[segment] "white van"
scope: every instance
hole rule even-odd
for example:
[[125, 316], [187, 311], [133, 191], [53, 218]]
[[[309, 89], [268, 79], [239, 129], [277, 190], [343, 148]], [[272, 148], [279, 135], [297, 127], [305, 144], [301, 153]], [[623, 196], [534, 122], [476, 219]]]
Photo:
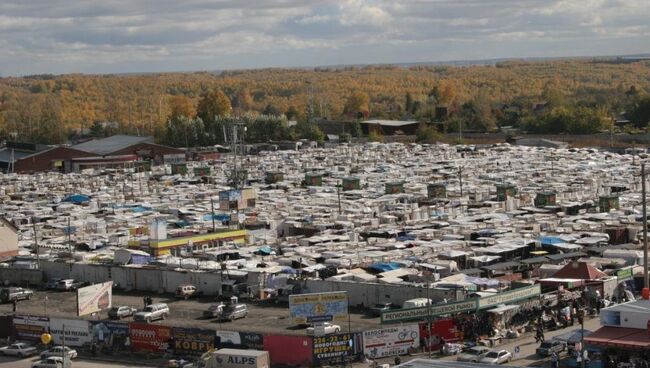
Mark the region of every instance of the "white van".
[[412, 308], [425, 307], [429, 304], [431, 303], [432, 305], [431, 299], [423, 298], [414, 298], [416, 299], [412, 299], [404, 301], [402, 308]]

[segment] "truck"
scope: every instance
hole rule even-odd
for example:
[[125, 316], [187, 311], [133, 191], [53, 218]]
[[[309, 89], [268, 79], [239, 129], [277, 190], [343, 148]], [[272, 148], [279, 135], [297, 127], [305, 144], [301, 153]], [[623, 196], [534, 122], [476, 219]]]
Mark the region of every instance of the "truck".
[[413, 299], [407, 300], [403, 302], [402, 308], [406, 309], [411, 308], [425, 307], [430, 304], [431, 304], [431, 300], [426, 298], [417, 298]]
[[270, 360], [269, 353], [266, 351], [237, 349], [224, 348], [211, 353], [205, 362], [205, 368], [270, 368]]

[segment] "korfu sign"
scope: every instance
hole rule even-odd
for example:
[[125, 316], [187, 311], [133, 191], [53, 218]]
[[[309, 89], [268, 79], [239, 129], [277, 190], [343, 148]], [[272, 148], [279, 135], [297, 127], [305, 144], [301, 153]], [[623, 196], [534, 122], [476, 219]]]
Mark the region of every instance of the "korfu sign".
[[541, 292], [541, 288], [539, 284], [536, 285], [520, 288], [505, 292], [496, 294], [491, 296], [483, 297], [478, 300], [479, 309], [483, 309], [502, 304], [507, 304], [539, 296]]

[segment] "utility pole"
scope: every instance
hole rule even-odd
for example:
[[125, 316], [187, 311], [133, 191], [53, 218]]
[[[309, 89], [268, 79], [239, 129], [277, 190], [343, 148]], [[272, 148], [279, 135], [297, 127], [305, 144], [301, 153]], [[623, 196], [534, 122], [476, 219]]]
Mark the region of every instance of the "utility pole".
[[65, 324], [63, 324], [62, 327], [62, 355], [63, 367], [65, 367], [66, 354], [65, 347]]
[[34, 237], [34, 242], [36, 250], [37, 263], [39, 271], [41, 269], [40, 256], [39, 246], [37, 238], [37, 232], [35, 219], [36, 218], [32, 217], [32, 221]]
[[212, 232], [214, 233], [216, 230], [214, 214], [214, 201], [212, 197], [210, 199], [211, 205], [211, 209], [212, 227]]
[[643, 240], [644, 248], [643, 246], [644, 268], [644, 288], [649, 288], [648, 267], [648, 256], [647, 223], [647, 216], [646, 193], [646, 186], [645, 167], [645, 163], [643, 162], [641, 163], [642, 197], [642, 204], [643, 226]]
[[70, 216], [68, 216], [67, 226], [68, 244], [69, 251], [72, 256], [72, 250], [71, 233], [72, 233], [71, 222]]
[[[430, 282], [428, 274], [425, 279], [427, 284], [426, 283], [427, 295], [427, 337], [426, 342], [428, 349], [428, 355], [430, 359], [432, 355], [431, 338], [431, 301], [429, 293], [430, 293]], [[432, 271], [428, 271], [426, 272], [430, 272]]]
[[342, 212], [341, 207], [341, 201], [340, 190], [341, 184], [338, 184], [337, 182], [336, 189], [337, 187], [338, 204], [338, 210], [340, 216]]
[[460, 189], [460, 193], [461, 199], [463, 196], [463, 191], [462, 174], [462, 166], [459, 166], [459, 177]]

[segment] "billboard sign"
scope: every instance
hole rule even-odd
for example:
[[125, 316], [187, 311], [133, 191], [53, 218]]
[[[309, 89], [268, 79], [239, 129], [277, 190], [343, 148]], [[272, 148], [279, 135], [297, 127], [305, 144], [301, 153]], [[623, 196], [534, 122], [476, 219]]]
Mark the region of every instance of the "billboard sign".
[[129, 336], [129, 327], [127, 323], [112, 321], [91, 321], [91, 330], [93, 337], [93, 341], [100, 346], [109, 347], [114, 351], [125, 350], [127, 340]]
[[318, 337], [314, 337], [313, 342], [313, 359], [314, 365], [320, 365], [335, 364], [340, 362], [347, 357], [359, 355], [363, 352], [362, 337], [361, 333], [354, 333], [352, 334], [340, 334]]
[[403, 325], [372, 330], [363, 332], [363, 348], [364, 354], [372, 359], [400, 355], [408, 353], [409, 349], [415, 348], [419, 348], [420, 344], [420, 331], [418, 323], [417, 324]]
[[199, 355], [199, 356], [215, 347], [215, 334], [214, 330], [207, 330], [195, 328], [190, 328], [174, 327], [172, 329], [173, 343], [173, 348], [175, 353], [182, 356], [187, 355]]
[[75, 346], [77, 347], [92, 343], [92, 339], [93, 337], [90, 326], [89, 321], [84, 320], [57, 318], [51, 318], [49, 324], [49, 331], [52, 336], [54, 344], [62, 345], [65, 335], [65, 346]]
[[426, 307], [411, 308], [389, 311], [382, 312], [381, 317], [381, 323], [398, 323], [406, 321], [423, 320], [429, 317], [465, 312], [476, 311], [478, 306], [478, 301], [476, 299], [430, 306], [428, 312]]
[[346, 321], [348, 317], [348, 301], [347, 292], [333, 292], [306, 294], [295, 294], [289, 296], [289, 304], [290, 314], [295, 324], [306, 324], [315, 322], [336, 321]]
[[133, 351], [140, 352], [165, 353], [169, 348], [169, 344], [172, 338], [172, 332], [170, 327], [166, 326], [141, 323], [131, 323], [129, 326], [129, 334]]
[[113, 281], [103, 282], [105, 283], [96, 284], [81, 288], [77, 290], [77, 315], [81, 316], [93, 313], [99, 312], [112, 306], [112, 291]]
[[481, 297], [478, 301], [479, 310], [502, 304], [508, 304], [522, 300], [538, 297], [541, 293], [541, 288], [540, 284], [519, 288], [512, 290], [485, 297]]
[[183, 163], [187, 160], [184, 153], [180, 153], [178, 154], [169, 154], [163, 155], [163, 160], [165, 164], [176, 164]]
[[17, 315], [13, 317], [13, 323], [16, 340], [36, 340], [40, 341], [41, 335], [46, 332], [49, 326], [49, 317], [31, 316]]

